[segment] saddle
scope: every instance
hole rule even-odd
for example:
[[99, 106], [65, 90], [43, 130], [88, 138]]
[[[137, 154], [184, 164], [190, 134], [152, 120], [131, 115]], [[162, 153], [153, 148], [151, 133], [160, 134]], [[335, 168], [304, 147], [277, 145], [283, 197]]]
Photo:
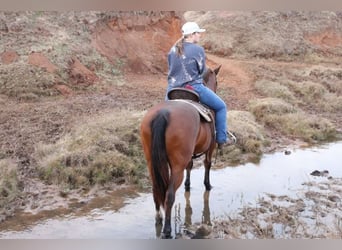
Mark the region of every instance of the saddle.
[[182, 87], [178, 88], [174, 88], [168, 92], [168, 96], [169, 100], [188, 103], [188, 104], [193, 106], [199, 113], [204, 120], [208, 122], [212, 122], [213, 120], [212, 114], [210, 109], [204, 106], [200, 103], [199, 102], [199, 95], [194, 91], [187, 88], [183, 88]]
[[191, 100], [195, 102], [199, 103], [199, 95], [194, 91], [188, 88], [182, 87], [177, 87], [179, 88], [174, 88], [169, 91], [168, 94], [168, 98], [169, 100], [182, 99]]

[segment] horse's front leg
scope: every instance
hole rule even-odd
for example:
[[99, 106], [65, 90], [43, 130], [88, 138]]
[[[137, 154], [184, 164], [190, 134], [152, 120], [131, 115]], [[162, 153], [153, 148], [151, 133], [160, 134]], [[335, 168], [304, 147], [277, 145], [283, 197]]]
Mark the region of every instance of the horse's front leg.
[[204, 162], [205, 167], [204, 184], [206, 188], [206, 190], [210, 191], [212, 187], [210, 183], [210, 175], [211, 161], [211, 157], [207, 155], [206, 156]]
[[186, 173], [185, 188], [186, 191], [190, 191], [190, 186], [191, 184], [190, 179], [190, 175], [193, 165], [193, 161], [191, 160], [186, 168]]

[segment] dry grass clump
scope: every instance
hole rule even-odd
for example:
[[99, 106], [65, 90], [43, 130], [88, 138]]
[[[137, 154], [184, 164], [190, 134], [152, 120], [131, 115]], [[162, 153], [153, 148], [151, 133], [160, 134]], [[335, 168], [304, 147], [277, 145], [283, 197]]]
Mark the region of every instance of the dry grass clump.
[[[327, 81], [323, 81], [323, 83], [327, 88], [330, 92], [335, 93], [338, 95], [341, 95], [342, 93], [342, 80], [331, 80]], [[342, 76], [342, 73], [341, 74]]]
[[252, 100], [249, 104], [249, 108], [251, 111], [255, 116], [257, 120], [262, 120], [267, 116], [271, 114], [278, 115], [280, 116], [289, 113], [293, 113], [297, 112], [296, 108], [292, 105], [278, 98], [273, 98], [269, 97], [271, 98], [267, 98]]
[[321, 100], [322, 109], [327, 112], [337, 113], [341, 115], [342, 111], [342, 95], [336, 95], [331, 93], [327, 93], [324, 97], [325, 101]]
[[19, 186], [19, 182], [17, 174], [17, 169], [16, 164], [12, 161], [8, 159], [0, 159], [0, 211], [2, 215], [2, 210], [8, 209], [5, 206], [11, 203], [20, 193]]
[[56, 89], [52, 88], [54, 84], [55, 80], [54, 76], [50, 73], [43, 70], [35, 66], [25, 65], [21, 63], [15, 63], [8, 65], [3, 65], [0, 69], [0, 93], [20, 100], [37, 100], [43, 96], [53, 96], [58, 94]]
[[92, 186], [96, 184], [104, 184], [111, 182], [120, 184], [125, 183], [138, 183], [145, 171], [141, 147], [139, 142], [138, 127], [138, 123], [140, 114], [128, 111], [114, 111], [110, 113], [103, 114], [86, 121], [82, 121], [74, 127], [72, 131], [54, 144], [40, 144], [36, 147], [35, 158], [37, 161], [40, 177], [48, 183], [59, 185], [67, 189]]
[[275, 129], [280, 130], [284, 134], [290, 137], [295, 137], [300, 138], [307, 142], [313, 143], [319, 141], [325, 141], [330, 140], [335, 138], [337, 132], [335, 127], [329, 120], [315, 116], [316, 115], [309, 115], [302, 112], [299, 112], [294, 114], [274, 115], [269, 115], [263, 118], [263, 122], [269, 126], [273, 127]]
[[255, 87], [257, 91], [264, 95], [268, 97], [272, 97], [281, 99], [287, 102], [294, 104], [296, 100], [295, 96], [294, 95], [288, 87], [280, 84], [280, 83], [267, 80], [263, 79], [256, 82], [255, 83]]
[[321, 67], [315, 67], [307, 74], [311, 77], [314, 77], [324, 84], [325, 86], [330, 92], [335, 93], [339, 95], [342, 94], [342, 70], [339, 68], [334, 69]]
[[331, 92], [322, 84], [315, 82], [308, 81], [302, 82], [285, 81], [284, 84], [288, 86], [293, 92], [297, 98], [299, 104], [305, 105], [315, 109], [320, 110], [337, 113], [342, 111], [342, 97], [338, 94], [338, 90], [336, 89], [337, 92]]
[[300, 101], [303, 102], [307, 103], [316, 102], [323, 98], [324, 96], [327, 92], [326, 88], [321, 84], [319, 83], [309, 81], [303, 82], [298, 82], [288, 81], [286, 83], [291, 90], [298, 96]]
[[237, 138], [237, 143], [235, 146], [225, 147], [223, 149], [223, 153], [220, 159], [231, 164], [236, 164], [241, 163], [247, 161], [257, 161], [262, 153], [263, 146], [267, 143], [263, 129], [255, 120], [254, 115], [247, 111], [237, 111], [233, 110], [228, 112], [228, 125], [229, 129]]
[[308, 142], [323, 141], [333, 139], [336, 135], [336, 129], [330, 121], [316, 116], [306, 114], [301, 111], [299, 111], [289, 104], [286, 103], [279, 99], [271, 98], [267, 98], [263, 99], [258, 99], [250, 102], [250, 109], [258, 121], [261, 121], [264, 125], [281, 132], [287, 136], [300, 138]]

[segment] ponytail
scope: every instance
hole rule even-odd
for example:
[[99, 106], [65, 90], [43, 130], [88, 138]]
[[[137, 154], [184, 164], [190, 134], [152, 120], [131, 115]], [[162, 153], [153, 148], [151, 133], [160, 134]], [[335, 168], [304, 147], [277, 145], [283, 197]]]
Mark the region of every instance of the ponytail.
[[183, 54], [183, 49], [184, 37], [182, 37], [178, 40], [177, 41], [174, 46], [175, 46], [176, 52], [177, 55], [180, 56]]
[[188, 35], [184, 35], [178, 40], [177, 40], [174, 46], [176, 50], [176, 54], [179, 56], [181, 56], [183, 53], [184, 47], [184, 43], [185, 39], [189, 36]]

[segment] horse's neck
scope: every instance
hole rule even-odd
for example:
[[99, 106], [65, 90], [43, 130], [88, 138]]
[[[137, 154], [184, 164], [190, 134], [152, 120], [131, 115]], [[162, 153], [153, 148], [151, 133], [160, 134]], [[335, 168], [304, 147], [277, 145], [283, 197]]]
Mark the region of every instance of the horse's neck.
[[206, 84], [207, 87], [216, 93], [216, 89], [215, 82], [208, 81]]

